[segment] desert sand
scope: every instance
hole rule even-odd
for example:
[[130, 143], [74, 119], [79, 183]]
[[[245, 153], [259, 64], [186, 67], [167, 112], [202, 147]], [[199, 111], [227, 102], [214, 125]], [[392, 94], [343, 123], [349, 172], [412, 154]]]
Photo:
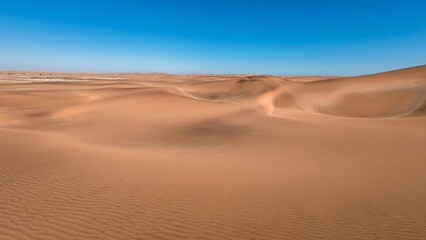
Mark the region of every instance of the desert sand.
[[289, 77], [245, 75], [98, 74], [15, 72], [0, 72], [0, 239], [40, 240], [59, 239], [335, 239], [426, 239], [426, 65], [411, 68], [357, 77]]

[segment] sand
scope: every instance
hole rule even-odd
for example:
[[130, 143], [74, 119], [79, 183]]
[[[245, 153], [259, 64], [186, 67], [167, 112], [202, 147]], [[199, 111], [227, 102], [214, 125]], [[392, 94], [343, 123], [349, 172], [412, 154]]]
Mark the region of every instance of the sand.
[[34, 239], [38, 240], [61, 239], [346, 239], [426, 239], [426, 65], [391, 72], [355, 77], [287, 77], [244, 75], [93, 74], [0, 72], [0, 239]]

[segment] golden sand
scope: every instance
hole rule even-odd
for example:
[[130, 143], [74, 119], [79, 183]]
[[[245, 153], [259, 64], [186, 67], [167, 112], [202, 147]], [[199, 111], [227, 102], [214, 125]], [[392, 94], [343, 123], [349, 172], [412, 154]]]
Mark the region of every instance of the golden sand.
[[426, 239], [426, 65], [397, 71], [357, 77], [336, 78], [318, 77], [287, 77], [236, 75], [99, 74], [85, 74], [0, 72], [0, 239], [64, 239], [340, 239]]

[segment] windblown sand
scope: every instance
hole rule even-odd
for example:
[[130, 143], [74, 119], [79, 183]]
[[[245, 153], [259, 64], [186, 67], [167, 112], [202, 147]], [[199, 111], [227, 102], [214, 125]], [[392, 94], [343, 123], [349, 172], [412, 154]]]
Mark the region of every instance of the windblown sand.
[[349, 78], [305, 77], [283, 77], [240, 75], [91, 74], [34, 73], [4, 72], [0, 73], [0, 239], [42, 240], [55, 239], [322, 239], [426, 239], [426, 65], [385, 73]]

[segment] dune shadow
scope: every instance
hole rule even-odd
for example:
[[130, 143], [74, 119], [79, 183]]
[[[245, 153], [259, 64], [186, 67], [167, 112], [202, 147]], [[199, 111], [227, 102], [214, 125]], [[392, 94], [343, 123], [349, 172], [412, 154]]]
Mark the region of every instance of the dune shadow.
[[188, 126], [184, 126], [174, 133], [172, 139], [175, 144], [207, 145], [217, 144], [222, 145], [234, 141], [236, 141], [251, 132], [251, 128], [247, 126], [232, 124], [226, 122], [221, 120], [214, 119], [210, 119], [193, 123]]

